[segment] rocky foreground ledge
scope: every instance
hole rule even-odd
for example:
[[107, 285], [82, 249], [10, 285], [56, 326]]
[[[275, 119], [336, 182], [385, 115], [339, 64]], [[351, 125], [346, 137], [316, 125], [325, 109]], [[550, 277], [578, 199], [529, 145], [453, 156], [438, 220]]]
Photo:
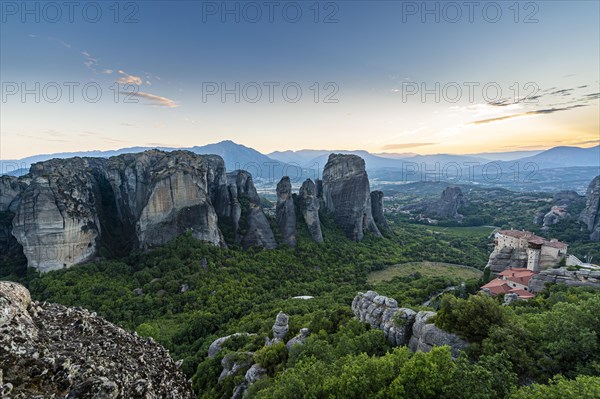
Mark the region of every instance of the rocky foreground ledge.
[[195, 398], [190, 385], [176, 363], [171, 358], [167, 350], [152, 340], [132, 334], [83, 309], [32, 301], [28, 290], [20, 284], [0, 281], [0, 397], [21, 398], [99, 398], [108, 399]]

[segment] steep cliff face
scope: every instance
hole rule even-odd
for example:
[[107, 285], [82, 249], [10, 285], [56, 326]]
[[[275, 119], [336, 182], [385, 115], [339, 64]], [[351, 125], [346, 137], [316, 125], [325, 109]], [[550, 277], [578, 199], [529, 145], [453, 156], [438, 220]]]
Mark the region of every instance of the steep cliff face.
[[276, 245], [269, 223], [259, 205], [260, 201], [248, 172], [236, 171], [228, 178], [223, 161], [219, 156], [203, 156], [185, 151], [164, 152], [152, 150], [141, 153], [122, 155], [110, 158], [88, 158], [56, 159], [32, 165], [30, 174], [18, 179], [5, 177], [0, 180], [0, 244], [4, 254], [15, 249], [24, 253], [30, 266], [45, 271], [67, 267], [93, 258], [102, 249], [116, 255], [125, 255], [134, 248], [145, 249], [163, 244], [189, 230], [195, 238], [216, 245], [227, 245], [218, 226], [219, 218], [231, 218], [237, 235], [240, 230], [240, 218], [244, 210], [244, 235], [237, 237], [245, 247], [257, 245], [272, 248]]
[[52, 160], [32, 165], [30, 172], [31, 182], [20, 196], [20, 201], [13, 220], [13, 235], [22, 246], [29, 265], [43, 271], [58, 269], [85, 261], [93, 257], [96, 252], [101, 229], [96, 205], [99, 200], [96, 189], [97, 181], [92, 172], [93, 168], [101, 168], [105, 160], [74, 158], [67, 162]]
[[190, 229], [195, 238], [217, 245], [225, 245], [224, 240], [217, 226], [218, 216], [213, 203], [221, 203], [221, 198], [227, 195], [225, 168], [223, 160], [216, 156], [201, 156], [185, 151], [177, 151], [169, 153], [153, 150], [138, 154], [129, 154], [109, 159], [105, 168], [104, 173], [113, 190], [120, 222], [127, 226], [135, 226], [135, 236], [140, 247], [146, 248], [163, 244]]
[[311, 179], [307, 179], [302, 185], [299, 191], [298, 197], [299, 207], [312, 239], [317, 242], [323, 242], [323, 238], [319, 214], [320, 204], [321, 200], [317, 197], [317, 186], [313, 183]]
[[229, 213], [233, 222], [236, 239], [241, 242], [243, 248], [258, 246], [270, 249], [277, 247], [277, 243], [270, 226], [269, 222], [260, 206], [260, 199], [253, 183], [252, 176], [246, 171], [238, 170], [227, 174], [229, 198]]
[[32, 301], [28, 291], [21, 285], [10, 282], [0, 282], [0, 360], [0, 384], [7, 398], [39, 398], [62, 397], [83, 399], [88, 398], [130, 398], [134, 399], [155, 398], [191, 399], [195, 397], [190, 385], [166, 350], [151, 339], [142, 338], [127, 332], [85, 310]]
[[277, 196], [278, 198], [276, 208], [276, 220], [280, 231], [283, 237], [285, 244], [291, 247], [295, 247], [297, 243], [296, 238], [296, 215], [294, 201], [292, 197], [292, 187], [289, 177], [284, 176], [277, 185]]
[[356, 155], [331, 154], [323, 171], [323, 199], [326, 210], [332, 213], [337, 223], [344, 231], [349, 238], [355, 241], [361, 241], [364, 237], [364, 231], [369, 230], [378, 236], [381, 236], [373, 218], [371, 207], [370, 186], [364, 160]]
[[528, 256], [526, 250], [522, 250], [506, 247], [499, 250], [494, 249], [490, 256], [486, 267], [490, 268], [492, 273], [499, 273], [508, 268], [526, 268]]
[[586, 206], [580, 216], [580, 220], [587, 226], [590, 233], [590, 240], [595, 241], [600, 241], [600, 176], [596, 176], [592, 181], [588, 187], [586, 194]]
[[16, 210], [20, 202], [20, 196], [27, 186], [28, 181], [21, 181], [15, 177], [7, 176], [0, 176], [0, 258], [6, 257], [8, 258], [17, 256], [22, 253], [22, 247], [13, 235], [12, 221]]
[[384, 207], [383, 202], [384, 194], [381, 190], [376, 190], [371, 192], [371, 207], [374, 220], [379, 227], [388, 231], [392, 231], [391, 230], [384, 215]]
[[431, 207], [430, 212], [434, 214], [436, 217], [444, 219], [454, 219], [459, 220], [463, 218], [458, 212], [460, 208], [466, 205], [466, 200], [460, 188], [455, 186], [450, 186], [443, 190], [440, 200], [436, 204]]
[[[109, 158], [85, 158], [55, 159], [33, 165], [28, 175], [19, 178], [5, 177], [0, 178], [0, 248], [5, 256], [24, 254], [29, 266], [44, 272], [67, 267], [92, 259], [100, 253], [123, 257], [134, 249], [145, 249], [161, 245], [188, 231], [197, 239], [214, 245], [227, 246], [219, 226], [226, 228], [229, 237], [246, 248], [258, 246], [270, 249], [278, 246], [270, 224], [260, 205], [260, 200], [250, 174], [245, 171], [226, 172], [223, 160], [215, 155], [199, 155], [186, 151], [166, 152], [151, 150], [140, 153], [124, 154]], [[286, 244], [296, 246], [296, 205], [301, 212], [312, 238], [319, 243], [323, 241], [319, 215], [321, 209], [329, 211], [351, 240], [361, 241], [367, 229], [381, 237], [376, 222], [387, 229], [383, 211], [383, 193], [376, 191], [371, 195], [364, 162], [359, 156], [332, 154], [325, 168], [322, 181], [304, 181], [298, 196], [293, 196], [290, 180], [284, 177], [278, 186], [277, 223]]]

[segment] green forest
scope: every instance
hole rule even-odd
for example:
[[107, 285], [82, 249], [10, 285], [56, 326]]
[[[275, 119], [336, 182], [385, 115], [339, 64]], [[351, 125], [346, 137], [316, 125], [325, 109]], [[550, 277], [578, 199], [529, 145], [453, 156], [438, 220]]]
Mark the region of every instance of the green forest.
[[[369, 274], [395, 264], [424, 261], [436, 261], [483, 269], [491, 250], [490, 229], [431, 229], [418, 225], [398, 225], [382, 239], [368, 234], [360, 244], [347, 239], [327, 215], [323, 215], [325, 243], [315, 244], [301, 224], [297, 248], [280, 247], [274, 250], [219, 248], [197, 241], [189, 233], [151, 251], [131, 254], [121, 259], [103, 260], [40, 275], [15, 263], [2, 265], [3, 278], [20, 281], [28, 286], [34, 299], [87, 308], [126, 329], [153, 338], [170, 350], [174, 360], [183, 360], [182, 369], [191, 379], [199, 398], [230, 398], [234, 389], [243, 379], [247, 367], [219, 381], [224, 356], [235, 359], [248, 355], [267, 370], [267, 376], [250, 386], [243, 398], [463, 398], [467, 399], [600, 398], [600, 295], [590, 289], [552, 286], [532, 300], [502, 307], [502, 300], [476, 294], [482, 279], [464, 280], [450, 272], [435, 276], [418, 272], [369, 283]], [[382, 332], [356, 320], [350, 306], [357, 292], [371, 289], [397, 300], [399, 305], [417, 310], [438, 310], [435, 324], [471, 342], [468, 351], [453, 360], [448, 347], [438, 347], [427, 353], [412, 353], [405, 347], [390, 347]], [[284, 342], [297, 335], [302, 327], [312, 331], [304, 345], [295, 345], [288, 351], [283, 343], [264, 346], [279, 311], [289, 314], [289, 329]], [[214, 358], [207, 357], [208, 346], [217, 338], [238, 332], [255, 334], [228, 340]], [[422, 303], [451, 285], [460, 287], [424, 308]], [[307, 300], [293, 298], [297, 296], [313, 296]]]

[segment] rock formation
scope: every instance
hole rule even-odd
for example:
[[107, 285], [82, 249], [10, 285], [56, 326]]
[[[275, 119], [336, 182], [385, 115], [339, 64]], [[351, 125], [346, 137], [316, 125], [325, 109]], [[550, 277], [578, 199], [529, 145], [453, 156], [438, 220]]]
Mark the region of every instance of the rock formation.
[[585, 269], [569, 271], [565, 268], [560, 268], [556, 269], [550, 269], [544, 270], [532, 277], [528, 285], [530, 291], [536, 293], [542, 291], [544, 288], [546, 283], [553, 284], [564, 284], [568, 286], [586, 286], [600, 288], [600, 270], [593, 270]]
[[100, 201], [97, 180], [92, 171], [94, 167], [98, 167], [103, 162], [94, 159], [74, 158], [67, 163], [55, 160], [35, 164], [31, 166], [29, 184], [21, 194], [13, 222], [13, 234], [22, 246], [29, 266], [44, 271], [63, 268], [85, 261], [93, 257], [97, 250], [101, 229], [100, 216], [95, 204]]
[[[7, 251], [17, 247], [26, 256], [29, 266], [45, 271], [67, 267], [94, 258], [101, 248], [115, 255], [126, 255], [134, 248], [144, 249], [164, 244], [188, 230], [196, 239], [224, 247], [226, 243], [219, 227], [219, 219], [230, 220], [233, 228], [244, 247], [254, 246], [275, 247], [276, 243], [268, 221], [260, 206], [260, 201], [248, 172], [238, 171], [226, 174], [223, 158], [212, 155], [199, 155], [185, 151], [166, 152], [152, 150], [134, 154], [125, 154], [109, 158], [84, 158], [56, 159], [33, 164], [29, 174], [20, 178], [4, 177], [0, 178], [0, 246]], [[240, 223], [244, 228], [244, 235], [240, 234]]]
[[542, 221], [543, 229], [546, 230], [551, 226], [556, 224], [562, 220], [570, 216], [567, 210], [566, 206], [562, 206], [554, 205], [549, 212], [544, 215]]
[[352, 310], [356, 317], [362, 322], [368, 323], [374, 328], [382, 330], [386, 338], [392, 345], [399, 346], [408, 344], [416, 314], [413, 310], [406, 308], [399, 308], [397, 303], [394, 299], [379, 295], [373, 291], [369, 291], [366, 293], [359, 292], [352, 302]]
[[502, 249], [495, 248], [490, 255], [488, 262], [486, 266], [493, 273], [497, 274], [508, 268], [527, 268], [528, 256], [526, 248], [522, 249], [507, 247], [500, 248]]
[[382, 236], [376, 225], [372, 214], [369, 182], [364, 160], [356, 155], [331, 154], [323, 171], [322, 195], [325, 207], [328, 212], [332, 213], [337, 223], [344, 231], [349, 238], [355, 241], [361, 241], [364, 237], [364, 231], [369, 230], [378, 236]]
[[310, 335], [311, 331], [307, 328], [302, 328], [299, 334], [291, 339], [286, 343], [286, 347], [288, 351], [295, 345], [303, 345], [306, 340]]
[[[261, 379], [267, 375], [267, 370], [261, 365], [254, 362], [254, 353], [241, 351], [231, 352], [224, 355], [221, 361], [222, 371], [218, 379], [220, 381], [226, 378], [237, 377], [243, 375], [244, 379], [233, 388], [231, 399], [242, 399], [245, 392], [251, 384]], [[284, 312], [279, 312], [272, 328], [273, 335], [272, 339], [266, 339], [265, 346], [270, 346], [276, 343], [282, 342], [289, 329], [288, 324], [289, 318]], [[236, 333], [228, 336], [219, 338], [210, 345], [208, 352], [208, 357], [213, 358], [219, 353], [224, 342], [233, 337], [243, 335], [247, 336], [255, 334], [241, 333]], [[310, 332], [309, 328], [302, 328], [297, 336], [289, 340], [286, 346], [288, 351], [295, 345], [303, 345]]]
[[[151, 150], [140, 153], [124, 154], [109, 158], [82, 158], [56, 159], [33, 164], [29, 174], [18, 178], [5, 176], [0, 179], [0, 248], [5, 256], [25, 256], [29, 265], [43, 272], [64, 268], [93, 259], [101, 252], [114, 256], [125, 256], [135, 249], [146, 249], [162, 245], [187, 231], [195, 238], [217, 246], [227, 246], [221, 227], [227, 234], [227, 238], [246, 248], [258, 246], [270, 249], [278, 246], [270, 224], [260, 205], [260, 201], [250, 173], [239, 170], [227, 173], [222, 158], [215, 155], [199, 155], [186, 151], [167, 152]], [[289, 179], [284, 177], [278, 186], [277, 222], [287, 245], [296, 246], [296, 205], [302, 214], [311, 236], [317, 242], [323, 242], [319, 213], [321, 209], [328, 211], [351, 239], [361, 241], [367, 229], [381, 237], [376, 221], [383, 228], [388, 228], [383, 213], [382, 193], [376, 190], [371, 197], [364, 161], [356, 155], [332, 154], [325, 168], [322, 181], [304, 181], [298, 196], [293, 196]]]
[[595, 241], [600, 241], [600, 175], [594, 178], [588, 187], [586, 194], [586, 206], [580, 216], [580, 220], [586, 225], [590, 234], [590, 240]]
[[296, 215], [294, 201], [292, 197], [292, 187], [289, 177], [284, 176], [277, 185], [276, 193], [278, 198], [276, 208], [276, 221], [283, 237], [284, 243], [290, 247], [295, 247], [297, 243], [296, 238]]
[[317, 242], [323, 242], [323, 238], [319, 214], [320, 204], [321, 200], [317, 197], [317, 189], [315, 183], [313, 183], [311, 179], [307, 179], [302, 185], [299, 191], [298, 197], [299, 207], [312, 239]]
[[443, 330], [434, 325], [432, 319], [436, 313], [429, 311], [421, 311], [416, 316], [413, 326], [412, 336], [409, 343], [409, 349], [414, 352], [420, 351], [423, 352], [428, 352], [434, 347], [448, 345], [454, 358], [458, 357], [461, 351], [465, 350], [469, 344], [456, 335]]
[[12, 222], [15, 212], [19, 205], [20, 201], [20, 196], [27, 185], [19, 181], [16, 177], [6, 176], [0, 176], [0, 258], [9, 258], [18, 256], [22, 253], [23, 249], [14, 236]]
[[267, 337], [266, 343], [266, 347], [282, 341], [289, 329], [288, 324], [289, 318], [284, 312], [279, 312], [276, 318], [276, 320], [272, 328], [273, 337], [270, 341]]
[[0, 384], [5, 391], [6, 397], [17, 398], [47, 397], [90, 398], [164, 398], [183, 399], [195, 397], [188, 382], [166, 350], [149, 338], [142, 338], [127, 332], [83, 309], [32, 301], [28, 291], [21, 285], [10, 282], [0, 282], [0, 377]]
[[230, 335], [222, 337], [221, 337], [213, 341], [209, 347], [208, 352], [208, 356], [209, 358], [213, 358], [221, 351], [222, 347], [223, 344], [230, 339], [234, 337], [241, 336], [247, 336], [254, 335], [256, 334], [242, 333], [235, 333]]
[[456, 186], [450, 186], [443, 190], [440, 200], [438, 202], [431, 206], [429, 212], [441, 219], [452, 219], [459, 220], [463, 218], [458, 212], [460, 208], [466, 205], [466, 200], [460, 188]]
[[394, 346], [407, 345], [414, 352], [418, 351], [429, 352], [432, 347], [447, 345], [451, 347], [452, 355], [457, 358], [459, 351], [467, 349], [468, 342], [453, 334], [440, 329], [433, 324], [432, 319], [436, 312], [417, 312], [407, 308], [399, 308], [395, 300], [378, 294], [372, 290], [366, 293], [359, 292], [353, 301], [352, 306], [353, 313], [360, 321], [368, 323], [374, 328], [382, 330], [387, 340]]
[[226, 211], [230, 216], [233, 222], [233, 226], [237, 240], [241, 242], [243, 248], [246, 249], [250, 247], [258, 246], [270, 249], [276, 248], [277, 244], [269, 223], [260, 205], [260, 199], [253, 183], [252, 176], [246, 171], [238, 170], [227, 174], [229, 201], [229, 206]]
[[384, 194], [381, 190], [376, 190], [371, 192], [370, 197], [371, 195], [371, 204], [372, 214], [375, 221], [379, 228], [382, 228], [388, 231], [392, 231], [391, 230], [384, 215], [384, 211], [383, 200]]
[[585, 197], [580, 196], [576, 191], [570, 190], [564, 190], [556, 193], [553, 197], [553, 203], [558, 206], [570, 207], [574, 205], [580, 204], [585, 202]]

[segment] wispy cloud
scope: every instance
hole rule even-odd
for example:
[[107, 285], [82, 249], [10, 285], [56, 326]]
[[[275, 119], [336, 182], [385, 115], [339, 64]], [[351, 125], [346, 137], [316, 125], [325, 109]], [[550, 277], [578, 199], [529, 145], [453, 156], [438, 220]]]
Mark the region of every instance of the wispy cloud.
[[402, 144], [392, 144], [386, 145], [381, 147], [381, 150], [391, 150], [404, 149], [418, 147], [434, 145], [439, 144], [437, 143], [404, 143]]
[[580, 104], [559, 108], [553, 108], [530, 111], [522, 113], [492, 118], [484, 119], [479, 120], [467, 123], [466, 125], [478, 125], [492, 123], [515, 118], [526, 116], [540, 115], [547, 114], [551, 114], [556, 112], [565, 111], [573, 109], [588, 106], [581, 104]]
[[130, 84], [141, 85], [143, 80], [139, 77], [134, 75], [130, 75], [123, 71], [124, 70], [119, 70], [118, 73], [123, 76], [117, 80], [117, 83], [125, 85], [126, 84]]
[[153, 105], [166, 107], [171, 108], [175, 108], [179, 106], [176, 102], [168, 98], [148, 93], [142, 92], [128, 92], [124, 91], [126, 92], [121, 92], [121, 94], [142, 98], [149, 101]]

